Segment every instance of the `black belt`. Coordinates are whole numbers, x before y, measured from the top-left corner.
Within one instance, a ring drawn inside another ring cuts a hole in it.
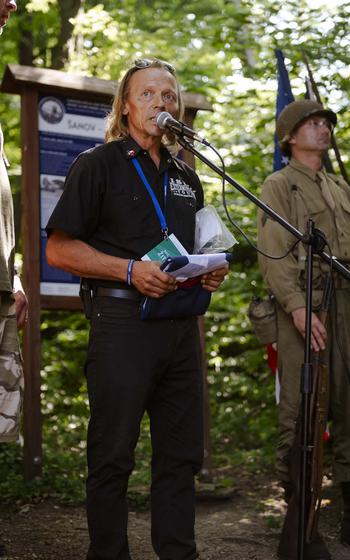
[[[140,301],[141,297],[141,294],[135,290],[127,289],[117,289],[101,287],[96,287],[93,292],[95,297],[98,296],[104,296],[111,297],[115,298],[128,299],[136,301]]]

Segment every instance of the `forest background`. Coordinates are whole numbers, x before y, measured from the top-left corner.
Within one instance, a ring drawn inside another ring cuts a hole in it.
[[[214,111],[197,114],[196,127],[220,152],[225,161],[227,173],[258,196],[262,180],[272,171],[274,120],[277,87],[275,49],[283,49],[295,97],[304,97],[306,70],[301,58],[303,49],[308,56],[324,103],[339,113],[337,141],[349,173],[348,149],[350,134],[349,108],[350,42],[349,31],[350,2],[306,2],[302,0],[128,0],[94,2],[90,0],[24,0],[18,2],[18,9],[1,38],[0,77],[9,62],[63,70],[88,76],[118,80],[133,59],[155,56],[173,63],[185,91],[203,93],[212,104]],[[276,407],[274,401],[274,379],[267,365],[265,351],[257,342],[247,318],[247,308],[252,296],[263,294],[255,249],[229,225],[238,238],[231,272],[221,291],[215,295],[205,319],[211,430],[211,448],[216,486],[234,486],[235,482],[228,474],[232,465],[253,470],[271,468],[276,435]],[[42,396],[44,461],[42,478],[25,484],[22,478],[22,448],[17,443],[0,447],[0,500],[28,499],[37,496],[52,496],[67,502],[79,502],[84,496],[85,459],[85,435],[88,417],[86,386],[82,367],[87,340],[87,324],[81,313],[42,311]],[[15,198],[17,229],[19,233],[21,165],[19,96],[1,94],[0,117],[6,140],[7,155],[11,161],[10,176]],[[231,216],[254,244],[256,240],[256,210],[253,204],[227,184],[226,189],[227,205]],[[135,492],[149,481],[149,449],[148,423],[145,417],[137,453],[137,466],[130,483]],[[197,170],[203,182],[207,202],[213,203],[224,220],[220,178],[198,161]],[[18,253],[22,249],[19,235]]]

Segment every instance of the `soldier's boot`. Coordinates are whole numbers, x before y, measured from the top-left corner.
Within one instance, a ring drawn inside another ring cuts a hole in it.
[[[342,482],[341,486],[342,486],[343,503],[344,503],[343,517],[341,527],[341,532],[340,537],[341,543],[346,545],[350,545],[350,481]]]

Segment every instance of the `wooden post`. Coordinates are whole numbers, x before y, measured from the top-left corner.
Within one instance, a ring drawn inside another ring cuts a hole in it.
[[[40,216],[39,142],[37,109],[38,103],[38,89],[31,86],[24,86],[21,103],[22,141],[22,231],[23,253],[23,281],[29,304],[29,315],[24,334],[23,345],[25,384],[24,403],[24,480],[31,480],[36,476],[40,476],[42,471],[42,434],[40,396],[40,236],[39,226]]]

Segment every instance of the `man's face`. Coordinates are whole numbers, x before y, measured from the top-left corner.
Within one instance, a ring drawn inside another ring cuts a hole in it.
[[[129,133],[137,141],[148,139],[151,137],[156,137],[161,138],[164,133],[156,124],[156,118],[160,111],[166,111],[176,118],[178,111],[178,93],[177,84],[175,78],[170,72],[165,69],[156,67],[152,67],[136,71],[130,78],[128,90],[123,109],[123,115],[127,116]]]
[[[6,24],[8,19],[9,19],[11,12],[16,11],[17,7],[17,4],[15,0],[0,0],[0,35],[2,32],[3,28]]]
[[[325,116],[310,116],[297,129],[291,136],[289,142],[293,152],[293,148],[300,151],[322,153],[328,149],[330,144],[332,125],[330,121]]]

